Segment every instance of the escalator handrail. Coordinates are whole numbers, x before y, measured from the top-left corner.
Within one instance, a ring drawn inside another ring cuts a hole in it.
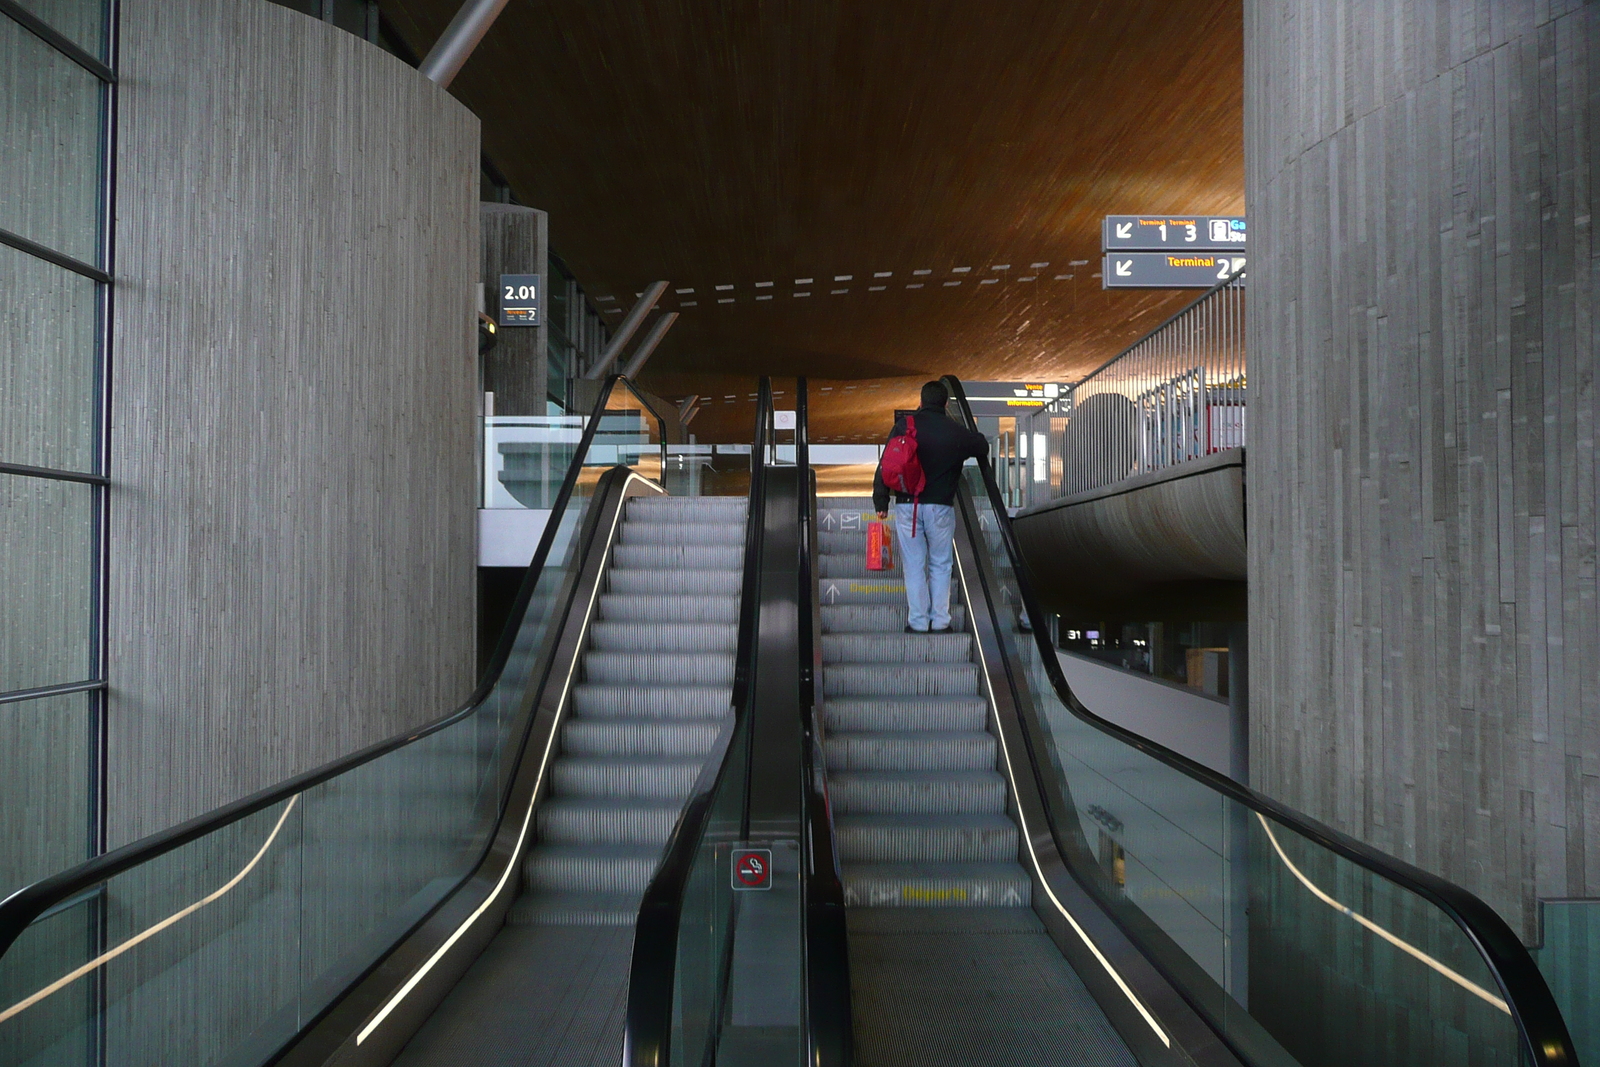
[[[104,881],[241,820],[463,720],[484,702],[496,686],[510,657],[519,626],[552,549],[558,527],[572,497],[609,400],[619,383],[643,403],[622,374],[613,374],[604,382],[529,566],[506,627],[479,684],[461,707],[428,723],[292,777],[257,792],[18,889],[0,902],[0,957],[29,926],[45,912]]]
[[[1279,822],[1322,847],[1418,895],[1445,913],[1467,936],[1494,977],[1535,1065],[1542,1067],[1575,1067],[1578,1061],[1571,1038],[1553,995],[1529,952],[1502,917],[1480,898],[1458,885],[1390,855],[1299,812],[1227,776],[1099,716],[1083,705],[1066,681],[1042,620],[1047,618],[1036,599],[1003,496],[989,464],[979,462],[983,480],[1029,621],[1042,665],[1057,698],[1079,719],[1251,810]],[[943,378],[967,428],[977,426],[960,379],[948,375]],[[1038,753],[1028,752],[1042,787],[1047,780]],[[1060,833],[1051,818],[1051,830],[1060,843]]]
[[[734,684],[731,701],[735,721],[721,733],[675,823],[658,866],[639,904],[630,963],[630,978],[624,1030],[623,1065],[665,1067],[671,1039],[677,946],[687,885],[716,796],[732,767],[727,754],[737,730],[749,724],[751,663],[758,647],[756,636],[761,604],[761,555],[765,529],[767,450],[773,418],[770,380],[764,377],[759,386],[751,466]],[[748,819],[748,798],[746,794],[744,819]]]

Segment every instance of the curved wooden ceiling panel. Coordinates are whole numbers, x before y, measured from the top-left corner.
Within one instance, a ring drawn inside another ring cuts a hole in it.
[[[513,0],[451,89],[483,119],[485,147],[522,199],[550,211],[552,242],[592,294],[628,301],[653,278],[670,278],[681,318],[644,375],[660,393],[745,394],[718,385],[766,372],[843,380],[901,379],[884,392],[914,396],[914,382],[949,371],[973,378],[1069,380],[1107,358],[1195,294],[1100,290],[1100,219],[1104,214],[1162,210],[1220,214],[1243,211],[1241,0],[995,0]],[[425,52],[460,0],[383,0],[383,10],[412,46]],[[819,436],[850,437],[882,421],[841,402],[819,411]],[[741,437],[746,416],[719,402],[695,426],[712,431],[725,411]]]

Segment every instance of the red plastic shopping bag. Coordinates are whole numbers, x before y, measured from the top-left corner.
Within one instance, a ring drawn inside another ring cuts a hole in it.
[[[867,543],[866,566],[870,571],[888,570],[893,568],[891,541],[887,524],[880,521],[872,521],[867,524]]]

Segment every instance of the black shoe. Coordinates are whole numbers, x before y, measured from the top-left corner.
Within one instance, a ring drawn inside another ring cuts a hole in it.
[[[952,629],[949,625],[944,627],[936,628],[932,628],[927,632],[935,634],[944,634],[952,632]]]
[[[924,630],[919,630],[908,624],[904,627],[904,632],[908,634],[926,634],[930,631]]]

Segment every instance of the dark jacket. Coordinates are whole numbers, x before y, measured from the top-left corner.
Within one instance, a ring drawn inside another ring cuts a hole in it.
[[[982,434],[967,429],[948,417],[943,409],[921,408],[914,413],[918,458],[926,478],[926,486],[920,497],[921,504],[953,505],[963,463],[969,457],[986,460],[988,453],[988,441]],[[883,480],[881,461],[874,477],[873,500],[876,511],[887,511],[890,490]],[[905,433],[904,418],[896,420],[890,438]],[[895,500],[900,503],[912,503],[910,495],[895,492]]]

